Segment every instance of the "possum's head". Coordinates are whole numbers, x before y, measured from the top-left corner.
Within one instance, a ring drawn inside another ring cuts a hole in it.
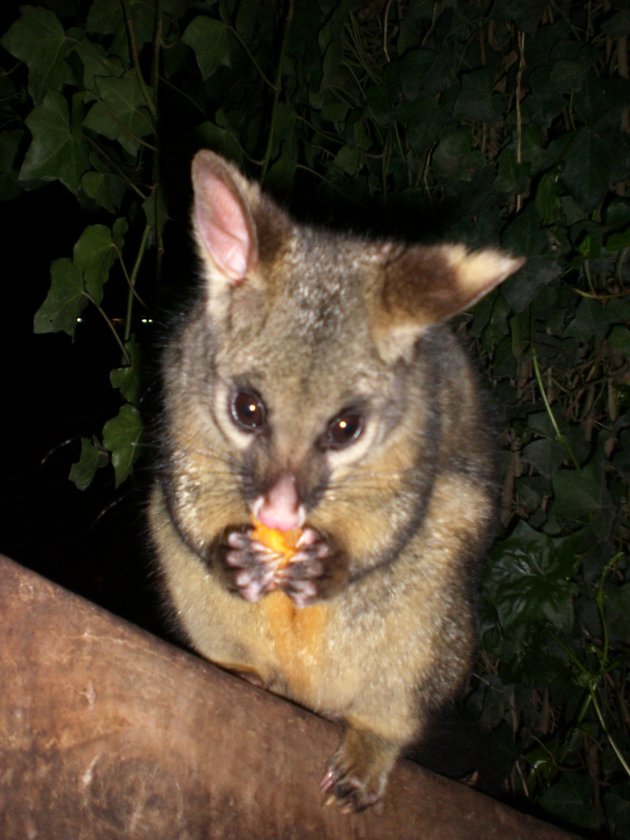
[[[212,340],[197,375],[209,383],[212,421],[204,421],[190,433],[200,447],[212,424],[212,448],[226,452],[238,467],[229,491],[264,524],[282,531],[301,526],[307,518],[318,527],[330,527],[342,495],[341,482],[348,478],[345,504],[347,516],[353,490],[349,477],[362,471],[388,484],[381,461],[387,456],[388,472],[403,472],[412,456],[412,448],[426,417],[421,391],[431,384],[426,362],[418,362],[417,346],[432,327],[475,302],[520,267],[521,261],[492,250],[469,252],[462,246],[413,247],[332,234],[295,224],[281,209],[223,159],[205,150],[196,154],[192,169],[194,192],[193,227],[204,276],[204,304],[200,315]]]

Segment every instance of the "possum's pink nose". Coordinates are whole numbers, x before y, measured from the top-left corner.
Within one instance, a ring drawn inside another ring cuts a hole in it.
[[[295,476],[291,473],[285,471],[280,476],[266,493],[256,499],[252,507],[253,516],[267,527],[281,531],[285,531],[299,528],[303,525],[305,514],[297,493]]]

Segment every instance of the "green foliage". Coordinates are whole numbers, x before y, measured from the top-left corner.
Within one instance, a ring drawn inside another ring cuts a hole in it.
[[[625,3],[410,2],[218,0],[200,5],[177,0],[94,0],[88,8],[71,1],[24,7],[2,39],[7,71],[1,78],[0,197],[11,201],[19,192],[59,180],[75,197],[90,223],[77,234],[72,257],[60,254],[52,262],[50,292],[35,315],[36,332],[64,331],[81,343],[76,321],[91,307],[105,319],[122,361],[110,376],[121,400],[119,413],[99,430],[87,429],[71,478],[82,490],[111,463],[117,486],[129,476],[141,439],[140,321],[151,316],[138,296],[154,301],[169,225],[162,173],[174,163],[160,152],[177,135],[184,144],[208,145],[236,161],[280,197],[303,196],[350,219],[390,218],[403,232],[482,244],[493,241],[528,259],[526,266],[459,325],[476,349],[508,427],[503,456],[502,533],[488,562],[481,611],[481,654],[470,702],[503,752],[510,791],[578,829],[623,838],[630,828],[628,653],[630,626],[628,483],[630,476],[630,300],[627,263],[630,244],[630,124],[627,46],[630,17]]]

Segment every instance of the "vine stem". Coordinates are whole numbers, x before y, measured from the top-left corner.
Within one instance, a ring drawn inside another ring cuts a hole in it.
[[[97,309],[105,321],[122,353],[123,364],[129,365],[131,364],[131,360],[118,334],[114,325],[101,306],[96,301],[89,292],[83,289],[82,295],[88,299]]]
[[[590,705],[592,705],[605,736],[626,774],[630,777],[630,766],[623,755],[611,733],[606,722],[597,697],[597,687],[605,674],[608,665],[609,639],[604,605],[605,601],[604,585],[609,575],[615,567],[624,557],[623,552],[618,552],[608,561],[601,574],[595,601],[602,630],[602,648],[601,653],[597,648],[593,648],[599,663],[599,671],[595,674],[584,664],[573,650],[560,638],[553,632],[551,634],[554,640],[564,651],[574,664],[583,677],[587,687],[587,691],[577,717],[578,723],[582,722]]]
[[[605,595],[604,586],[607,578],[614,568],[624,557],[624,553],[620,552],[612,557],[606,565],[601,575],[596,598],[596,602],[603,638],[600,666],[602,670],[607,665],[609,650],[609,637],[605,611]],[[596,694],[596,685],[589,681],[589,692],[593,706],[599,721],[610,745],[626,773],[630,778],[630,766],[619,749],[606,724]]]
[[[276,92],[277,86],[269,80],[257,62],[255,57],[248,47],[246,43],[238,32],[236,28],[226,24],[227,29],[236,39],[251,62],[256,71],[267,86]]]
[[[630,767],[624,757],[617,745],[614,739],[610,733],[606,724],[596,696],[595,688],[589,686],[589,690],[591,701],[601,726],[612,749],[627,775],[630,777]]]
[[[131,338],[132,315],[134,298],[138,298],[135,287],[141,263],[145,253],[151,229],[148,223],[144,229],[141,241],[132,270],[131,274],[128,278],[129,287],[125,325],[124,342],[126,343]]]
[[[288,0],[287,10],[285,18],[275,77],[273,102],[271,112],[270,125],[265,152],[263,158],[260,180],[263,184],[267,174],[271,159],[276,128],[278,107],[280,95],[282,88],[282,71],[288,35],[293,16],[294,8],[294,0]]]
[[[160,137],[157,130],[155,132],[157,149],[153,156],[152,166],[154,190],[154,228],[157,254],[156,263],[156,286],[159,287],[164,246],[162,233],[161,204],[161,198],[162,186],[160,178]],[[154,47],[152,56],[151,79],[155,105],[156,119],[156,127],[158,123],[159,110],[158,93],[160,77],[160,64],[163,20],[163,0],[156,0],[155,13]],[[147,243],[148,231],[145,227],[139,258],[143,255]],[[137,259],[132,272],[132,290],[135,284],[136,265],[139,269],[139,259]],[[130,330],[131,313],[129,309],[127,326]],[[128,303],[132,304],[131,297]]]
[[[555,415],[548,399],[542,377],[536,349],[532,342],[531,352],[532,354],[533,365],[537,383],[543,400],[547,414],[552,424],[555,433],[556,439],[565,449],[576,470],[580,471],[580,465],[571,447],[566,438],[560,431]]]
[[[590,299],[603,301],[613,299],[622,298],[630,295],[630,290],[622,292],[605,294],[600,294],[587,292],[574,287],[571,289],[577,294],[582,297]]]
[[[522,120],[521,107],[522,77],[525,64],[525,32],[518,32],[517,40],[518,42],[518,67],[516,77],[516,91],[515,100],[516,122],[516,162],[518,166],[522,163]],[[522,205],[522,195],[519,193],[516,197],[516,212],[520,212]]]
[[[106,152],[97,142],[86,133],[83,134],[88,143],[108,164],[116,173],[129,189],[131,189],[143,202],[148,198],[136,185],[117,163]]]
[[[387,46],[389,30],[389,16],[390,10],[393,0],[387,0],[383,15],[383,37],[382,41],[383,47],[383,52],[388,63],[391,61]]]
[[[142,94],[151,115],[155,119],[157,115],[155,104],[146,86],[143,76],[140,64],[134,28],[130,10],[128,0],[121,0],[123,8],[128,36],[131,54],[135,72]]]

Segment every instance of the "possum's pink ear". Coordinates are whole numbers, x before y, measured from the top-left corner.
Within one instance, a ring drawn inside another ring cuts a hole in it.
[[[200,255],[211,275],[216,271],[231,284],[238,284],[258,263],[258,247],[256,231],[246,192],[251,186],[234,167],[210,151],[202,150],[196,154],[192,164],[192,180],[194,191],[193,226]]]
[[[375,334],[387,357],[407,355],[423,331],[431,325],[442,322],[472,305],[501,283],[524,264],[524,260],[493,249],[470,251],[463,245],[440,245],[436,246],[414,246],[384,254],[384,277],[374,323]]]

